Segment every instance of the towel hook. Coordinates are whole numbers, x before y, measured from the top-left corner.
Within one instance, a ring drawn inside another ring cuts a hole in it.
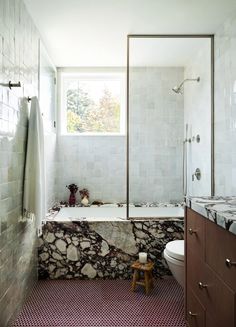
[[[31,97],[28,96],[27,99],[28,103],[29,102],[31,101]]]
[[[12,83],[10,80],[8,84],[8,85],[11,90],[13,87],[21,87],[21,82],[20,81],[17,83]]]

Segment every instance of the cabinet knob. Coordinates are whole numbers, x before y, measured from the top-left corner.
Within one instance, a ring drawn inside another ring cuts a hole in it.
[[[198,315],[195,313],[193,313],[190,311],[188,312],[191,317],[194,317]]]
[[[191,229],[193,228],[189,228],[189,230],[188,230],[190,235],[196,234],[197,232],[198,231]]]
[[[236,262],[232,261],[231,260],[227,258],[225,261],[226,266],[229,268],[233,267],[231,266],[236,266]]]
[[[208,287],[208,285],[206,284],[201,283],[203,282],[199,282],[198,285],[200,289],[203,289]]]

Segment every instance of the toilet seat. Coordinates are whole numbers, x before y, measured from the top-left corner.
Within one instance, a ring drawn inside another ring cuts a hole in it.
[[[166,246],[165,251],[168,256],[172,258],[177,260],[184,261],[184,240],[177,240],[167,243]]]

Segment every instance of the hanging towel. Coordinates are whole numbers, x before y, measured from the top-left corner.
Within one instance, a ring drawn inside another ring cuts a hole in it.
[[[31,105],[28,128],[28,134],[27,147],[25,169],[24,191],[23,204],[24,217],[32,219],[35,219],[38,236],[42,234],[42,219],[44,219],[46,215],[45,182],[45,173],[44,150],[44,140],[43,121],[37,97],[32,97],[31,101]]]

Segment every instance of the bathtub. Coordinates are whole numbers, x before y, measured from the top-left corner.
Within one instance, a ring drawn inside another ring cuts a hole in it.
[[[126,207],[102,207],[62,207],[59,212],[51,216],[46,220],[52,220],[61,222],[72,221],[115,221],[126,220]],[[129,207],[129,218],[137,220],[150,219],[158,218],[162,219],[171,218],[182,218],[184,215],[184,211],[183,207]]]
[[[138,253],[141,251],[147,252],[154,263],[154,269],[153,273],[155,277],[165,276],[171,274],[162,255],[166,244],[171,241],[177,239],[183,239],[184,233],[183,207],[169,204],[165,207],[161,204],[157,206],[130,207],[130,213],[131,219],[126,219],[126,206],[114,205],[109,206],[69,207],[62,205],[55,206],[47,219],[44,223],[42,229],[42,234],[39,239],[38,260],[38,266],[39,278],[62,279],[69,279],[73,278],[86,279],[102,278],[103,279],[132,279],[132,273],[131,265],[138,257]]]
[[[77,278],[82,279],[104,278],[115,279],[132,279],[132,273],[131,265],[136,260],[140,251],[148,252],[154,263],[154,276],[158,277],[171,274],[162,256],[166,243],[176,239],[183,239],[184,231],[184,211],[181,204],[161,203],[132,204],[129,208],[130,219],[126,219],[126,205],[122,203],[114,203],[97,206],[93,205],[89,207],[67,207],[67,204],[56,204],[49,212],[44,223],[39,241],[38,258],[38,269],[40,278],[61,279]]]

